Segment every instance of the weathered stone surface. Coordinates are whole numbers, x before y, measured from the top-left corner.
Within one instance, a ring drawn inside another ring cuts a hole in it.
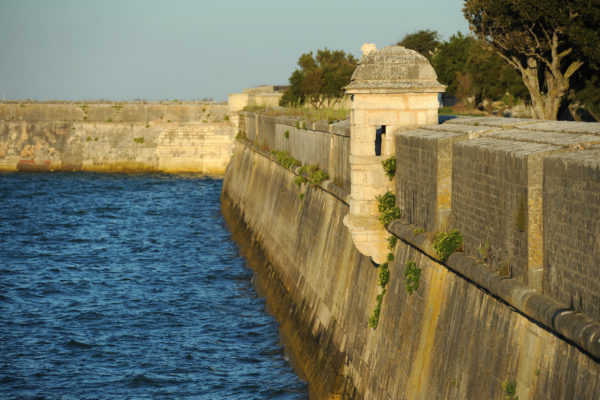
[[[545,233],[544,238],[545,258],[544,291],[568,305],[572,309],[585,313],[596,320],[600,320],[600,151],[594,150],[554,155],[544,160],[545,183],[544,188],[544,221]]]
[[[451,207],[452,167],[453,143],[469,138],[465,134],[421,129],[408,131],[397,132],[395,136],[397,165],[396,172],[396,190],[397,202],[402,212],[403,217],[412,224],[430,231],[448,230]]]
[[[401,46],[390,46],[371,52],[362,58],[351,79],[351,83],[346,88],[347,93],[357,93],[367,90],[371,92],[382,91],[386,93],[419,92],[425,92],[429,91],[437,93],[443,91],[445,87],[437,82],[437,76],[433,68],[427,59],[415,51],[407,49]]]
[[[223,119],[227,110],[225,106],[205,105],[115,104],[72,104],[37,103],[28,105],[0,104],[0,115],[6,119],[0,122],[0,170],[89,171],[160,171],[177,172],[181,171],[223,174],[230,158],[233,147],[234,128],[231,123],[214,119]]]
[[[288,151],[290,156],[298,160],[304,165],[317,165],[329,174],[332,180],[349,190],[351,181],[349,164],[350,148],[350,142],[349,121],[343,121],[330,125],[325,122],[315,124],[311,123],[311,129],[305,128],[306,122],[296,117],[282,116],[269,116],[246,112],[241,112],[240,117],[240,131],[243,136],[260,147],[267,150]]]
[[[277,313],[296,363],[311,383],[311,392],[315,398],[371,399],[426,399],[504,398],[502,382],[509,380],[517,383],[517,395],[521,398],[593,399],[600,397],[600,363],[579,348],[527,317],[527,312],[516,312],[505,303],[509,299],[516,299],[515,303],[542,315],[543,321],[558,321],[554,328],[566,335],[581,336],[588,349],[599,348],[593,333],[598,323],[561,310],[557,302],[513,280],[502,277],[482,264],[460,270],[467,279],[450,271],[427,255],[435,255],[429,244],[426,253],[400,240],[394,251],[395,259],[390,265],[391,276],[383,302],[379,324],[375,332],[367,327],[367,320],[374,306],[377,292],[377,272],[368,258],[360,255],[342,221],[349,207],[321,189],[309,188],[301,202],[298,198],[299,189],[293,184],[294,174],[246,148],[239,146],[224,182],[223,198],[235,211],[238,220],[245,223],[270,263],[256,266],[259,275],[267,273],[273,289],[268,295],[272,305],[282,304]],[[406,293],[403,271],[407,261],[414,261],[422,271],[418,291],[411,296]],[[399,238],[420,246],[428,242],[426,234],[414,234],[411,226],[404,224]],[[457,253],[449,258],[448,264],[463,263]],[[398,222],[392,222],[390,229],[395,233]]]
[[[454,225],[462,233],[465,249],[469,254],[477,255],[482,247],[489,246],[489,262],[493,268],[504,271],[508,275],[537,288],[540,282],[533,280],[528,271],[533,269],[538,270],[542,267],[543,231],[541,221],[542,195],[541,197],[543,156],[560,151],[561,147],[543,144],[507,141],[490,138],[481,138],[462,142],[454,146],[452,173],[452,210]]]

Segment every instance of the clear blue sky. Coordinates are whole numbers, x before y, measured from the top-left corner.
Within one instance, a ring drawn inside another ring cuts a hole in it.
[[[212,0],[0,0],[0,91],[5,93],[6,99],[73,100],[94,99],[125,100],[138,98],[151,100],[172,99],[186,100],[208,98],[226,100],[228,93],[261,84],[286,84],[299,56],[305,52],[322,48],[341,49],[360,57],[362,43],[371,42],[380,47],[393,44],[405,35],[423,29],[437,30],[445,40],[456,31],[468,32],[468,25],[461,13],[463,0],[301,0]]]

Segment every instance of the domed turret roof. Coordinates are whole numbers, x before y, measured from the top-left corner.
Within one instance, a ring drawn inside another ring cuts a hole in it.
[[[435,71],[427,59],[417,52],[401,46],[389,46],[369,53],[360,60],[357,67],[352,76],[350,84],[345,88],[348,93],[391,93],[424,92],[443,92],[446,87],[438,82]]]

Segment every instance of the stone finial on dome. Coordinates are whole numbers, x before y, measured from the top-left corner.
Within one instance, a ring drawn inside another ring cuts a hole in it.
[[[365,43],[361,46],[361,50],[363,54],[363,58],[364,57],[373,52],[377,50],[376,45],[373,43]]]
[[[377,93],[442,92],[447,88],[437,81],[437,74],[427,59],[417,52],[401,46],[389,46],[369,53],[362,58],[352,76],[350,84],[345,88],[348,93]]]

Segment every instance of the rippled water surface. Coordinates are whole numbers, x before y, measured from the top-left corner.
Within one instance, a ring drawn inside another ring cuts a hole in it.
[[[275,319],[265,313],[264,301],[256,295],[251,282],[252,275],[231,239],[219,210],[221,181],[196,175],[30,174],[0,174],[0,398],[46,398],[50,399],[117,398],[270,399],[307,399],[307,386],[295,376],[280,348]]]

